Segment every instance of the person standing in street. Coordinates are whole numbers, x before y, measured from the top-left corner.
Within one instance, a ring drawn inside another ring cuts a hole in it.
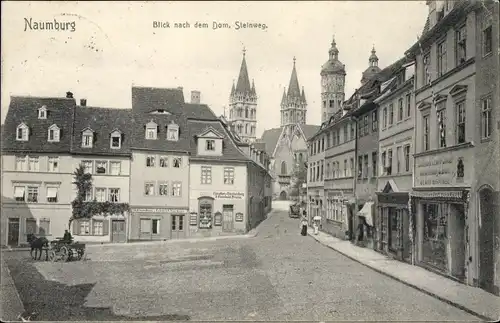
[[[304,217],[303,216],[301,223],[301,234],[302,236],[306,236],[307,234],[307,225],[308,227],[307,219]]]

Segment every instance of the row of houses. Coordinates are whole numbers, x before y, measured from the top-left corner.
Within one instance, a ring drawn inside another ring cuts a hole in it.
[[[24,96],[12,96],[2,133],[2,206],[1,245],[24,245],[28,233],[47,236],[50,240],[63,235],[65,229],[69,229],[78,241],[121,242],[140,240],[159,240],[214,236],[247,232],[265,218],[271,208],[272,192],[269,159],[264,149],[241,141],[231,130],[224,118],[218,118],[207,105],[200,103],[200,91],[191,92],[191,102],[185,102],[182,88],[170,89],[133,86],[132,91],[132,109],[89,107],[85,98],[78,104],[70,91],[62,98],[48,98]],[[128,206],[126,211],[94,216],[69,222],[72,212],[72,202],[77,195],[74,172],[81,164],[92,177],[92,187],[85,195],[84,200]]]
[[[427,268],[457,281],[482,288],[498,295],[500,283],[500,167],[499,26],[499,2],[487,1],[428,1],[429,13],[422,35],[416,43],[410,47],[401,59],[366,79],[309,141],[308,174],[308,197],[311,215],[321,215],[321,230],[340,238],[351,239],[396,259]]]

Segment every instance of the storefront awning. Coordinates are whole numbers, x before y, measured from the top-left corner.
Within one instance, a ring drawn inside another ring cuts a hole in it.
[[[23,187],[15,187],[14,193],[14,197],[17,198],[24,198],[25,192],[25,188]]]
[[[49,187],[48,189],[47,187],[47,198],[56,198],[57,196],[57,188],[53,187]]]
[[[373,206],[374,202],[366,202],[363,207],[358,213],[358,214],[356,215],[365,217],[366,221],[366,222],[369,226],[373,226],[373,214],[372,216],[373,210]]]

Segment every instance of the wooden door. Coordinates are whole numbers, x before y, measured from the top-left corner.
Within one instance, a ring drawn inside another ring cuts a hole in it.
[[[233,205],[223,205],[223,211],[222,230],[225,231],[233,231],[234,227],[234,216]]]
[[[479,240],[480,240],[479,259],[479,287],[494,294],[494,264],[495,260],[494,256],[495,234],[495,215],[493,201],[493,192],[489,189],[483,189],[480,193],[480,216],[481,222],[479,231],[480,235]]]
[[[112,220],[112,242],[123,243],[121,242],[126,242],[126,228],[125,221],[123,220]]]
[[[171,238],[174,239],[181,239],[185,237],[185,221],[184,215],[171,215]]]
[[[19,218],[9,218],[8,221],[8,245],[11,246],[18,246],[19,242],[19,230],[20,226],[19,222]]]

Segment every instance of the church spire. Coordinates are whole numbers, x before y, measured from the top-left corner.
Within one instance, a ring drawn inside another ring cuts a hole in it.
[[[329,51],[329,56],[330,60],[338,60],[338,57],[339,51],[336,45],[335,36],[333,36],[332,39],[331,47]]]
[[[379,60],[376,54],[376,51],[374,45],[373,45],[370,57],[369,58],[369,65],[374,67],[377,66],[378,66],[378,60]]]
[[[300,89],[297,74],[295,65],[296,59],[294,56],[293,61],[293,67],[291,76],[288,89],[288,93],[287,94],[288,98],[300,98]]]
[[[246,48],[243,48],[243,57],[241,65],[238,79],[236,87],[236,92],[241,93],[249,93],[251,90],[247,67],[245,56],[246,52]]]

